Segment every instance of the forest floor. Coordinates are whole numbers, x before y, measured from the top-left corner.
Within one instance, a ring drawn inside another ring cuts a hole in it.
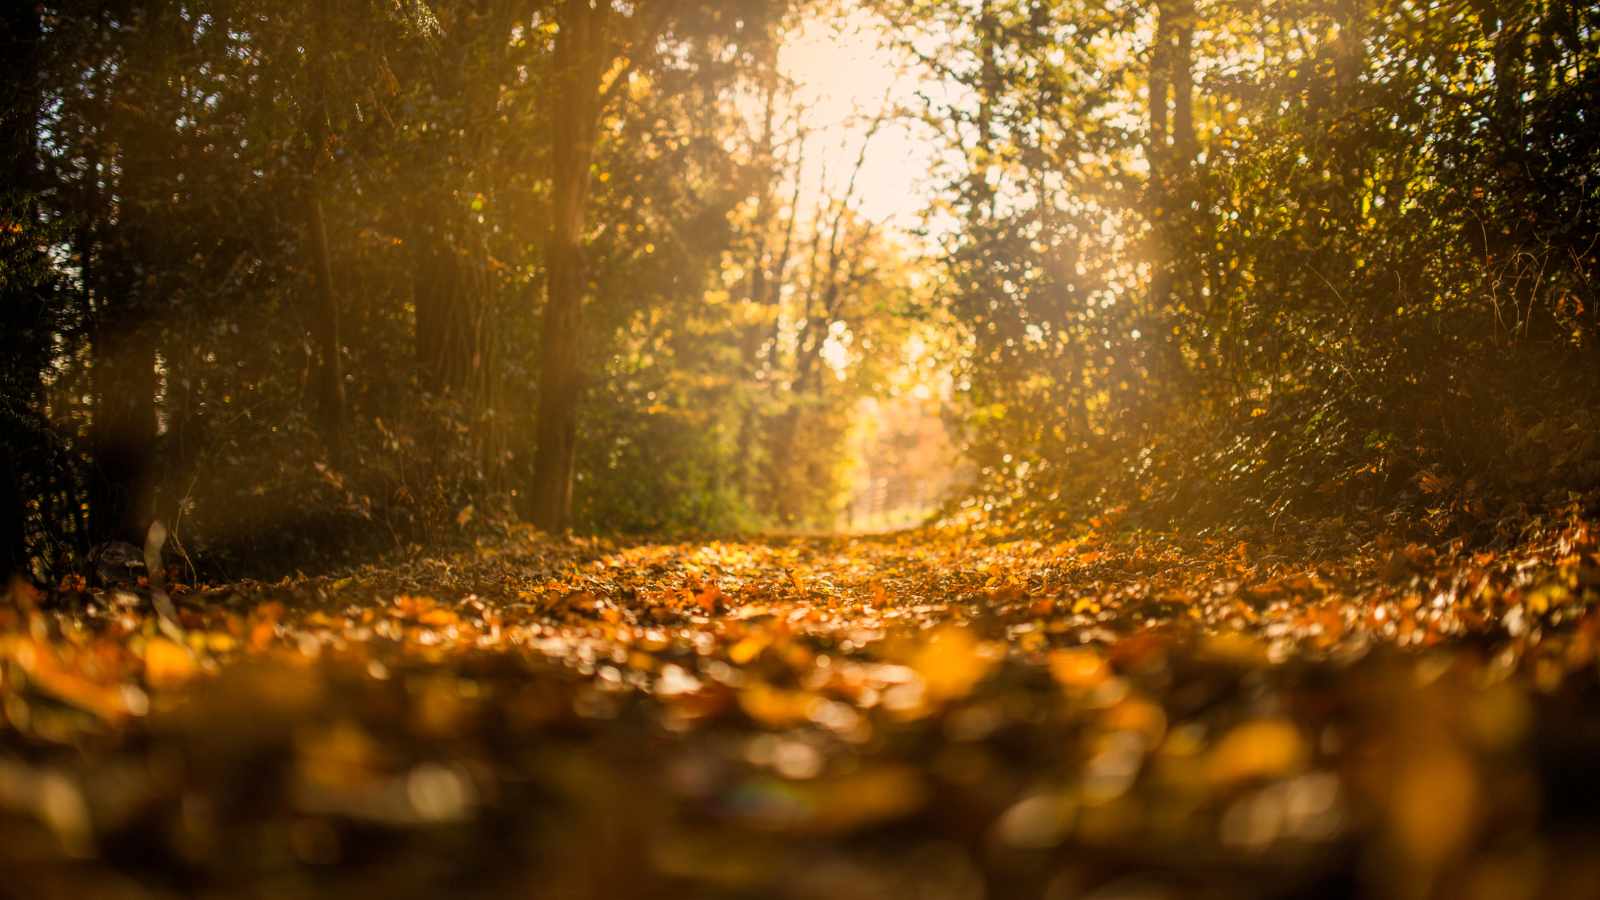
[[[898,898],[1579,897],[1600,896],[1600,678],[1600,525],[1573,506],[1476,542],[1354,538],[1330,525],[1314,540],[1269,533],[1190,539],[1093,523],[1069,538],[1007,541],[949,529],[870,537],[666,544],[551,539],[516,531],[467,552],[325,577],[174,588],[183,632],[159,629],[142,594],[13,587],[0,622],[0,896],[412,896]]]

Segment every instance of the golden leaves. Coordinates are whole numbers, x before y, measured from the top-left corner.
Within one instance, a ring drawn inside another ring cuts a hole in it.
[[[818,702],[818,698],[810,692],[780,689],[759,682],[738,693],[738,702],[740,709],[753,720],[768,728],[783,729],[798,726],[808,721],[814,704]]]
[[[11,664],[26,677],[27,683],[48,696],[114,724],[133,716],[145,714],[149,703],[143,692],[131,685],[115,681],[108,682],[101,677],[94,657],[77,652],[62,653],[57,647],[45,641],[19,635],[0,635],[0,660]]]
[[[178,596],[188,641],[162,639],[139,606],[65,615],[45,600],[0,606],[0,726],[43,746],[114,746],[118,735],[146,733],[154,746],[195,746],[228,777],[274,758],[290,782],[282,827],[303,854],[336,856],[342,821],[392,829],[477,820],[480,803],[514,819],[529,783],[574,810],[572,852],[587,852],[601,823],[624,823],[659,852],[702,838],[720,854],[751,840],[838,839],[864,831],[946,839],[953,826],[1014,853],[1087,846],[1123,849],[1154,834],[1219,859],[1350,839],[1438,872],[1477,849],[1502,812],[1529,809],[1539,796],[1528,745],[1550,733],[1542,715],[1600,660],[1600,568],[1594,529],[1560,522],[1511,552],[1391,539],[1312,559],[1259,534],[1199,540],[1148,534],[987,543],[932,533],[875,541],[788,540],[665,545],[517,535],[440,562]],[[1426,655],[1372,653],[1382,643],[1432,646]],[[1516,777],[1492,781],[1498,766],[1519,767]],[[1470,632],[1472,650],[1450,642]],[[112,740],[77,741],[93,730]]]
[[[193,655],[188,648],[164,638],[153,638],[145,644],[145,667],[147,683],[156,688],[172,688],[182,685],[197,674],[197,666]]]
[[[1109,668],[1097,652],[1088,648],[1073,648],[1053,651],[1048,657],[1048,668],[1053,678],[1067,690],[1082,691],[1091,689],[1102,683],[1109,675]]]
[[[967,696],[991,670],[1000,657],[998,648],[986,646],[977,640],[970,629],[957,626],[946,626],[937,630],[910,655],[907,663],[920,677],[927,697],[935,703]]]
[[[914,768],[906,765],[885,764],[835,776],[802,781],[754,780],[743,785],[743,805],[737,816],[747,824],[769,831],[817,837],[843,835],[903,818],[920,810],[928,801],[928,790],[922,774]]]
[[[1309,760],[1310,748],[1298,729],[1292,723],[1279,719],[1259,719],[1244,723],[1230,730],[1213,748],[1206,761],[1207,778],[1214,784],[1225,785],[1248,780],[1278,778],[1286,776],[1302,769]]]
[[[1469,759],[1456,749],[1436,745],[1408,754],[1400,769],[1396,771],[1387,804],[1389,829],[1398,848],[1418,866],[1429,868],[1441,865],[1462,849],[1476,828],[1480,802],[1478,776]]]

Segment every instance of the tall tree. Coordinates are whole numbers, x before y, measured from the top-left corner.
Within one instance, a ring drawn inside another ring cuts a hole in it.
[[[116,151],[115,163],[120,172],[108,218],[101,218],[96,240],[99,251],[92,283],[88,287],[92,305],[91,333],[95,405],[90,441],[94,467],[89,497],[93,528],[97,537],[138,540],[154,515],[158,377],[156,371],[159,300],[173,273],[161,236],[177,162],[172,132],[177,116],[177,69],[186,60],[184,34],[175,5],[159,0],[130,4],[107,24],[115,30],[121,54],[110,70],[106,140]]]
[[[618,16],[610,0],[564,0],[557,9],[552,94],[550,98],[552,214],[546,245],[546,294],[542,321],[541,372],[533,480],[529,487],[525,511],[536,525],[550,531],[562,531],[570,522],[579,407],[582,379],[583,304],[588,282],[584,250],[591,172],[605,93],[604,79],[616,56],[612,21]]]
[[[1146,157],[1149,168],[1147,214],[1150,225],[1150,274],[1147,315],[1157,324],[1153,331],[1165,346],[1164,362],[1173,376],[1183,368],[1177,341],[1170,324],[1179,320],[1176,304],[1195,297],[1177,298],[1179,257],[1185,239],[1186,205],[1192,193],[1191,167],[1197,147],[1193,114],[1194,92],[1192,49],[1195,10],[1192,0],[1157,0],[1152,44],[1149,55],[1148,94],[1149,135]]]
[[[550,223],[545,243],[545,301],[541,319],[541,371],[532,480],[523,496],[522,512],[541,528],[557,532],[570,525],[581,397],[585,380],[584,348],[589,339],[584,322],[584,303],[593,278],[586,252],[592,174],[602,120],[611,104],[625,97],[629,72],[657,70],[662,64],[683,65],[710,79],[725,78],[738,71],[738,63],[700,66],[706,59],[694,49],[697,42],[713,40],[735,51],[727,56],[744,62],[752,50],[771,35],[767,25],[782,5],[772,0],[742,0],[738,3],[674,2],[623,5],[613,0],[561,0],[554,12],[555,35],[547,107],[550,112]]]
[[[330,41],[328,4],[318,1],[312,11],[313,22],[307,54],[311,95],[305,108],[307,145],[304,193],[306,224],[305,242],[310,254],[309,267],[314,287],[309,318],[317,352],[317,367],[313,388],[319,430],[330,457],[336,465],[342,462],[345,424],[345,392],[340,331],[340,306],[335,288],[324,201],[326,172],[329,156],[329,112],[328,90]]]
[[[45,329],[43,254],[37,233],[38,129],[41,101],[42,30],[38,6],[18,2],[0,12],[0,54],[9,60],[7,77],[0,84],[0,310],[0,428],[0,453],[10,460],[0,475],[0,578],[26,568],[26,501],[25,469],[41,456],[32,437],[39,433],[37,407],[48,339]]]

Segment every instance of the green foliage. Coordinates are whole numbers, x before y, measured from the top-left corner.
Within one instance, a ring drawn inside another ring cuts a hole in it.
[[[1518,4],[1426,8],[1396,3],[1094,5],[990,0],[880,4],[935,75],[966,88],[926,111],[960,154],[946,196],[960,222],[947,239],[946,299],[971,342],[963,379],[990,501],[1019,515],[1068,514],[1109,501],[1141,503],[1162,515],[1309,514],[1360,505],[1441,504],[1418,481],[1519,493],[1592,483],[1600,471],[1588,430],[1595,417],[1600,140],[1591,112],[1598,88],[1594,10]],[[1529,477],[1529,434],[1567,434],[1552,466]]]

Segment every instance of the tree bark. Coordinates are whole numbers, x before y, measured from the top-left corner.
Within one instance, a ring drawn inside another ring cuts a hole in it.
[[[333,281],[332,266],[323,200],[324,187],[321,169],[326,156],[328,114],[327,103],[327,13],[324,5],[319,3],[314,28],[314,46],[311,54],[312,100],[308,133],[311,142],[306,191],[307,238],[310,250],[314,287],[311,329],[318,356],[313,391],[318,427],[332,463],[337,466],[343,462],[343,437],[345,397],[341,355],[339,308]]]
[[[1512,0],[1501,3],[1492,37],[1494,53],[1494,128],[1500,139],[1502,150],[1510,159],[1515,159],[1523,145],[1523,118],[1522,111],[1523,75],[1527,45],[1528,26],[1526,13],[1522,3]]]
[[[153,334],[139,311],[124,309],[102,317],[94,347],[97,403],[92,433],[95,474],[90,493],[93,529],[98,540],[137,540],[154,514],[154,450],[157,432],[154,397],[157,387]]]
[[[415,230],[409,242],[413,247],[413,288],[416,313],[416,356],[425,387],[436,393],[447,393],[470,399],[477,385],[481,359],[482,322],[483,304],[471,271],[474,260],[456,246],[450,235],[434,228]]]
[[[1148,75],[1148,111],[1150,135],[1147,156],[1149,169],[1148,192],[1148,213],[1151,224],[1151,278],[1149,294],[1149,314],[1159,316],[1168,308],[1171,290],[1171,250],[1168,232],[1170,212],[1171,113],[1169,108],[1174,25],[1168,2],[1157,2],[1157,14]],[[1171,343],[1170,329],[1162,328],[1159,333],[1163,342]]]
[[[0,114],[0,172],[4,173],[0,188],[0,219],[13,217],[22,229],[21,235],[0,236],[0,249],[15,268],[0,292],[0,392],[0,451],[13,460],[0,477],[0,581],[27,570],[27,489],[24,483],[24,468],[30,464],[36,472],[45,463],[18,420],[31,421],[38,405],[47,336],[43,331],[43,302],[28,272],[39,253],[34,243],[35,207],[31,194],[37,183],[37,141],[40,98],[38,70],[42,32],[38,6],[18,2],[0,14],[0,56],[12,61],[14,92]]]
[[[1193,0],[1178,0],[1175,11],[1173,51],[1171,56],[1173,105],[1172,132],[1173,146],[1179,166],[1187,166],[1193,162],[1198,147],[1193,114],[1194,88],[1192,47],[1196,13]]]
[[[546,531],[559,532],[570,526],[579,405],[582,383],[583,302],[589,279],[584,249],[590,178],[601,109],[601,82],[611,59],[609,30],[613,13],[609,0],[591,6],[588,0],[566,0],[558,10],[552,109],[552,221],[547,240],[546,301],[542,319],[542,352],[534,470],[524,508],[533,523]]]
[[[1192,46],[1195,12],[1192,0],[1157,0],[1157,13],[1148,79],[1149,148],[1148,215],[1151,226],[1150,247],[1151,274],[1146,313],[1152,319],[1160,350],[1158,362],[1173,379],[1187,373],[1179,335],[1173,332],[1183,310],[1174,298],[1180,293],[1177,259],[1189,230],[1184,226],[1193,188],[1192,168],[1198,148],[1194,122]],[[1187,296],[1192,299],[1200,292],[1191,286]]]
[[[27,572],[26,530],[26,500],[19,480],[21,473],[14,469],[0,478],[0,504],[4,504],[0,516],[0,548],[0,579],[5,579],[14,574]]]
[[[316,400],[318,425],[331,461],[337,466],[343,462],[343,427],[345,398],[341,359],[339,313],[336,295],[333,287],[331,259],[320,187],[314,181],[308,196],[308,235],[310,239],[315,287],[315,305],[312,318],[312,333],[319,354],[314,390]]]
[[[1158,2],[1147,81],[1150,139],[1147,154],[1151,184],[1157,185],[1164,173],[1170,134],[1169,94],[1170,90],[1170,65],[1172,25],[1167,3]]]
[[[96,293],[91,336],[95,405],[89,440],[94,465],[90,481],[91,534],[94,540],[121,539],[138,544],[154,514],[155,469],[157,428],[155,395],[158,388],[155,363],[158,334],[154,300],[160,293],[160,222],[167,168],[172,165],[171,140],[175,98],[165,70],[176,47],[163,46],[163,39],[172,36],[169,6],[153,2],[131,10],[130,20],[138,23],[127,60],[114,77],[118,97],[109,127],[111,140],[122,149],[114,224],[102,243],[92,289]]]
[[[999,68],[999,24],[990,0],[986,0],[980,5],[978,44],[981,66],[981,84],[978,117],[978,146],[981,162],[976,171],[976,204],[991,222],[996,218],[998,190],[988,179],[988,171],[994,164],[994,107],[1003,88]]]
[[[749,257],[748,302],[773,311],[772,320],[778,320],[776,309],[784,275],[781,268],[775,272],[771,241],[778,200],[775,189],[783,170],[778,164],[775,148],[776,105],[779,88],[777,41],[773,39],[761,58],[760,81],[763,100],[762,124],[754,156],[761,180],[756,206],[750,226],[754,238]],[[759,411],[754,396],[743,397],[738,428],[736,470],[740,490],[749,495],[759,475]],[[755,391],[761,368],[761,351],[772,326],[759,318],[744,327],[740,342],[742,376],[747,389]],[[787,267],[788,240],[792,239],[795,216],[791,206],[780,266]],[[794,175],[798,188],[802,174],[797,170]]]

